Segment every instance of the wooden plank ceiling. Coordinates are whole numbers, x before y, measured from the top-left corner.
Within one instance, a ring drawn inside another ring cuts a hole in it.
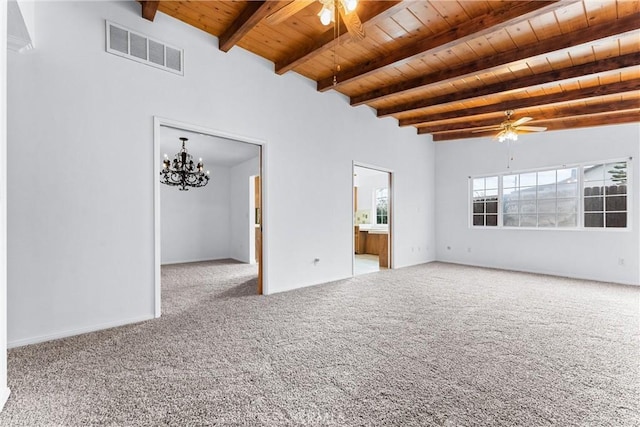
[[[526,125],[547,127],[548,131],[640,121],[640,0],[488,1],[398,1],[360,0],[355,12],[363,24],[365,37],[361,40],[352,39],[341,20],[335,25],[323,26],[317,16],[323,5],[318,1],[189,1],[141,1],[141,16],[152,21],[157,12],[165,13],[217,37],[220,50],[227,51],[237,45],[273,62],[275,73],[296,72],[315,81],[319,91],[335,90],[347,96],[353,105],[369,105],[380,117],[395,116],[400,126],[415,126],[419,134],[432,134],[435,141],[493,135],[497,130],[486,130],[504,121],[506,110],[515,110],[514,119],[526,116],[534,118]]]

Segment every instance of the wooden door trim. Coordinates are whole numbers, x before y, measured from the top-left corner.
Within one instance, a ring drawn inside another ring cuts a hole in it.
[[[263,295],[262,270],[263,261],[262,258],[262,211],[261,213],[262,207],[262,186],[260,174],[254,177],[254,202],[255,206],[254,219],[254,235],[256,250],[255,259],[258,266],[257,289],[257,295]]]

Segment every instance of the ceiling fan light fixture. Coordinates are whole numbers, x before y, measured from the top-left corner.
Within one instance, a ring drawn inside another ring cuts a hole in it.
[[[343,5],[347,13],[353,12],[357,7],[358,1],[359,0],[342,0]]]
[[[318,14],[321,22],[324,26],[328,26],[335,21],[335,11],[336,7],[341,7],[343,12],[347,14],[355,11],[358,4],[358,0],[320,0],[323,6],[321,10]]]
[[[320,18],[321,23],[325,26],[327,26],[332,22],[333,18],[333,12],[332,8],[331,8],[325,4],[323,4],[323,8],[322,9],[318,15]]]
[[[473,133],[478,132],[490,131],[494,129],[500,131],[494,138],[500,142],[509,141],[517,141],[519,131],[530,132],[542,132],[548,129],[545,127],[524,125],[534,119],[531,117],[522,117],[516,120],[511,120],[514,113],[513,109],[505,111],[506,120],[501,123],[500,125],[486,129],[472,130]]]
[[[498,137],[499,142],[503,142],[506,140],[513,141],[517,141],[518,137],[517,133],[513,130],[511,129],[507,129],[501,133]]]

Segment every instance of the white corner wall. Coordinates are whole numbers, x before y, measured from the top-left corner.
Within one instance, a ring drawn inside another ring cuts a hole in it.
[[[378,119],[368,107],[351,108],[347,99],[336,93],[317,93],[314,83],[291,72],[279,77],[273,71],[273,64],[236,47],[226,54],[216,49],[217,39],[158,12],[154,23],[142,19],[138,2],[36,2],[34,18],[38,33],[38,48],[21,55],[10,53],[8,68],[8,152],[13,161],[8,168],[8,337],[11,347],[145,319],[154,316],[154,199],[153,116],[160,117],[265,141],[265,282],[267,294],[349,277],[352,269],[352,161],[394,170],[394,266],[400,267],[434,260],[434,146],[429,136],[418,136],[413,128],[399,128],[393,118]],[[184,77],[105,53],[105,18],[185,50]],[[24,164],[37,173],[24,173]]]
[[[255,157],[230,168],[230,219],[229,217],[230,242],[229,253],[231,258],[247,263],[252,263],[251,254],[256,252],[251,250],[251,245],[255,244],[254,240],[255,236],[251,232],[250,227],[253,227],[253,212],[251,212],[251,201],[254,196],[250,190],[250,177],[260,174],[259,161],[259,157]]]
[[[7,46],[7,0],[0,0],[0,46],[4,48],[0,48],[0,411],[2,410],[10,394],[10,390],[7,386],[7,263],[7,175],[6,171],[7,159],[7,134],[6,130],[7,118],[7,50],[4,46]]]
[[[181,192],[177,187],[160,185],[161,224],[161,264],[170,264],[230,258],[230,218],[231,214],[230,179],[230,168],[217,166],[212,169],[209,183],[205,187]]]
[[[631,163],[630,227],[625,230],[588,229],[584,230],[566,230],[469,228],[469,199],[468,176],[507,172],[507,146],[489,138],[462,140],[438,143],[436,149],[436,222],[437,259],[441,261],[500,268],[638,285],[640,281],[640,210],[639,206],[640,172],[640,126],[636,124],[621,125],[523,135],[514,146],[510,171],[516,171],[559,166],[569,164],[634,157]],[[624,266],[618,262],[624,258]]]

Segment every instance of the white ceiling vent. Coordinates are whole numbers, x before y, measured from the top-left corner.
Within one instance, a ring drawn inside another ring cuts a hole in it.
[[[176,48],[138,33],[132,31],[112,22],[106,21],[106,51],[113,54],[171,72],[180,75],[184,75],[183,68],[183,57],[184,53],[182,49]]]

